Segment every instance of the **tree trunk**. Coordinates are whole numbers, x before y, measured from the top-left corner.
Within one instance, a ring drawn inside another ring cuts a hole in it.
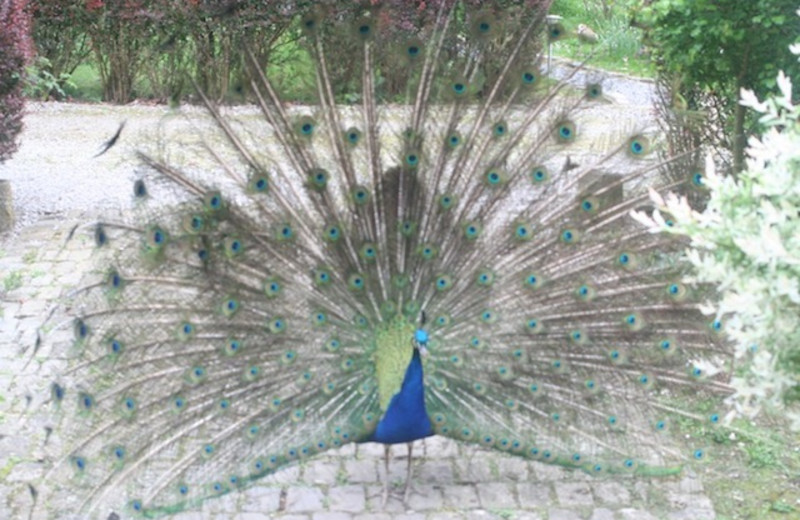
[[[13,199],[10,180],[0,179],[0,232],[9,231],[13,226],[15,222]]]
[[[733,153],[733,173],[738,174],[743,170],[744,165],[746,138],[744,131],[744,126],[746,110],[744,106],[737,102],[735,109],[734,120]],[[741,88],[737,86],[737,92],[741,92]]]
[[[745,80],[749,66],[749,55],[751,49],[749,45],[745,50],[743,58],[741,62],[740,69],[736,82],[736,90],[735,95],[736,103],[734,115],[733,156],[733,174],[736,175],[742,171],[744,167],[744,163],[746,139],[744,128],[746,111],[744,106],[739,103],[742,89],[748,87]]]

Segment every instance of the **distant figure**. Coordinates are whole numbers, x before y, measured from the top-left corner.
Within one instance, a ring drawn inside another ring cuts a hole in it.
[[[593,45],[599,42],[599,36],[591,28],[584,24],[579,24],[577,30],[577,35],[579,40],[583,43],[587,43]]]

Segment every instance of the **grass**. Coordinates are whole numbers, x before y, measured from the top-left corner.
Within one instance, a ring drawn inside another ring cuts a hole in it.
[[[656,78],[655,66],[648,60],[637,56],[637,50],[630,48],[631,41],[623,41],[615,43],[616,47],[612,47],[610,43],[603,42],[591,48],[579,42],[574,37],[556,43],[553,48],[553,55],[559,57],[577,61],[582,61],[588,58],[587,65],[610,72],[622,73],[645,78]]]
[[[657,76],[654,64],[642,54],[642,30],[630,26],[630,9],[635,5],[631,1],[621,1],[609,11],[610,17],[603,12],[598,2],[588,2],[589,7],[587,11],[587,2],[574,0],[555,0],[550,12],[563,17],[563,23],[569,35],[553,45],[554,56],[582,61],[591,55],[590,64],[594,67],[613,72],[618,72],[651,78]],[[599,43],[593,46],[580,42],[575,35],[579,24],[585,24],[597,33],[600,38]]]
[[[6,479],[16,465],[22,461],[17,457],[10,457],[4,467],[0,468],[0,482]]]
[[[347,472],[341,465],[336,474],[335,481],[337,485],[341,486],[345,485],[349,483],[349,477]]]
[[[706,467],[702,476],[705,491],[714,505],[718,520],[744,520],[748,519],[773,520],[786,520],[800,517],[800,447],[797,433],[790,432],[786,424],[776,418],[762,418],[759,423],[743,420],[735,421],[732,432],[723,428],[710,433],[680,429],[681,434],[690,437],[704,436],[713,439],[715,456]]]
[[[9,292],[19,288],[23,285],[23,279],[22,272],[17,270],[10,273],[3,278],[3,286],[4,292]]]
[[[86,63],[78,66],[70,78],[72,85],[65,87],[65,93],[76,100],[98,102],[103,101],[103,89],[98,71],[94,65]]]
[[[800,518],[800,435],[789,430],[787,422],[781,418],[763,415],[754,420],[736,419],[730,427],[713,425],[678,416],[670,417],[669,438],[674,442],[682,443],[681,450],[688,453],[699,446],[704,447],[707,457],[703,462],[690,464],[691,470],[699,475],[705,495],[709,497],[719,520],[786,520]],[[689,402],[677,397],[664,403],[679,409],[690,409],[703,416],[719,411],[720,403],[714,399]],[[668,507],[668,496],[658,498]]]
[[[800,512],[798,506],[800,498],[796,484],[797,475],[792,476],[781,472],[777,472],[772,468],[752,469],[744,475],[738,472],[738,465],[733,459],[723,475],[718,473],[704,476],[703,480],[706,490],[714,505],[718,520],[742,520],[749,519],[772,520],[788,520],[797,517]]]

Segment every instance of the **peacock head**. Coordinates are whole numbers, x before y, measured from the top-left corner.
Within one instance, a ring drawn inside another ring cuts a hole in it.
[[[419,350],[421,355],[427,355],[427,345],[429,338],[427,331],[419,327],[414,334],[414,348]]]

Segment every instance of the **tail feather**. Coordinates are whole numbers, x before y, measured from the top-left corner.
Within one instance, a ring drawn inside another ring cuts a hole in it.
[[[515,12],[505,17],[445,2],[416,34],[386,34],[385,11],[337,22],[331,12],[315,11],[299,20],[315,68],[317,100],[313,108],[288,106],[254,54],[247,50],[259,120],[219,107],[197,89],[217,130],[186,151],[183,165],[151,151],[137,154],[147,171],[134,187],[136,203],[129,222],[106,222],[94,229],[101,265],[95,277],[73,295],[79,303],[69,364],[52,387],[59,453],[46,480],[57,494],[80,492],[79,509],[94,514],[107,504],[153,515],[181,510],[241,487],[285,465],[347,443],[372,439],[396,381],[410,361],[414,328],[424,327],[430,336],[423,361],[426,408],[436,434],[591,473],[666,472],[706,455],[701,449],[681,450],[664,433],[672,421],[688,419],[713,428],[720,420],[707,406],[725,392],[731,353],[699,307],[709,290],[681,283],[685,268],[676,255],[684,245],[668,236],[649,233],[628,216],[631,211],[651,208],[647,190],[680,190],[689,179],[661,171],[684,158],[657,158],[658,141],[646,127],[628,133],[605,124],[595,132],[592,106],[603,102],[596,77],[585,91],[575,91],[569,77],[552,82],[539,73],[545,11]],[[336,65],[345,61],[360,81],[355,103],[344,105]],[[406,88],[386,84],[387,66],[404,71]],[[172,206],[164,207],[157,194],[171,195]]]

